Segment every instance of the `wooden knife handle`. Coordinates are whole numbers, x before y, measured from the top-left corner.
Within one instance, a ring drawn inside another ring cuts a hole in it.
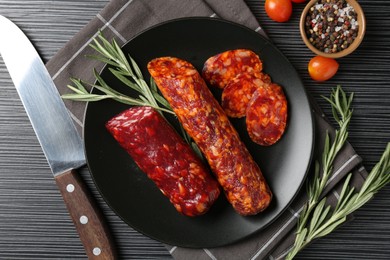
[[[116,259],[116,251],[113,245],[113,241],[109,234],[108,228],[104,221],[103,216],[97,206],[93,201],[91,196],[76,170],[70,170],[55,177],[56,181],[71,217],[79,234],[80,239],[85,248],[88,259]]]

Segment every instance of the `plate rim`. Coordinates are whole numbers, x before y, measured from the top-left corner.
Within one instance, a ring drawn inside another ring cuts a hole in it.
[[[151,26],[137,33],[127,41],[120,46],[122,48],[141,35],[149,31],[168,24],[199,20],[213,22],[218,22],[228,24],[232,26],[238,27],[254,35],[261,38],[269,44],[273,46],[276,51],[280,54],[283,59],[293,67],[293,71],[302,86],[305,100],[306,100],[310,110],[309,114],[311,126],[310,129],[312,141],[310,147],[310,153],[306,169],[302,179],[294,194],[289,201],[268,223],[246,235],[246,236],[241,237],[227,243],[220,243],[215,246],[206,246],[202,245],[196,246],[192,244],[190,245],[179,245],[180,247],[184,247],[197,249],[207,247],[212,248],[230,245],[236,243],[253,236],[268,227],[280,217],[285,212],[301,191],[309,173],[313,161],[315,146],[316,131],[315,118],[313,114],[312,104],[310,96],[307,90],[304,86],[302,79],[296,69],[283,53],[279,49],[276,45],[271,42],[270,39],[250,28],[244,25],[217,17],[212,17],[195,16],[191,17],[185,17],[170,19]],[[131,228],[144,235],[157,241],[171,245],[176,246],[168,241],[144,232],[137,227],[135,227],[127,220],[114,208],[101,190],[90,168],[87,153],[87,149],[85,143],[85,123],[90,102],[87,102],[84,110],[83,121],[83,129],[82,134],[84,146],[84,151],[89,172],[95,186],[104,201],[115,214],[117,216],[127,225]],[[109,65],[105,64],[99,71],[98,74],[101,75],[106,70]],[[91,87],[90,94],[94,91],[95,87]]]

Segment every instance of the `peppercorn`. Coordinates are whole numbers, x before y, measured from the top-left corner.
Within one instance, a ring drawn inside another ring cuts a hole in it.
[[[344,0],[319,0],[310,8],[305,20],[305,30],[310,42],[318,49],[326,53],[334,53],[348,48],[357,36],[358,29],[357,14],[353,8]]]

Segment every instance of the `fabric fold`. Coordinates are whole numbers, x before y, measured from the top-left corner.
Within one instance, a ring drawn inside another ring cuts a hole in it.
[[[205,17],[217,17],[244,25],[264,36],[266,34],[243,0],[168,0],[164,1],[156,0],[111,0],[105,8],[78,33],[47,63],[47,67],[53,79],[61,94],[69,93],[67,85],[71,83],[70,77],[80,78],[88,82],[94,82],[93,69],[100,71],[105,65],[85,57],[94,53],[93,49],[88,46],[101,30],[107,39],[115,38],[120,45],[128,41],[141,32],[159,23],[176,18],[200,16]],[[284,213],[267,228],[252,236],[238,243],[224,247],[208,249],[190,249],[177,247],[173,245],[166,245],[167,249],[175,259],[263,259],[270,255],[274,259],[282,259],[290,247],[294,239],[294,228],[298,217],[306,198],[304,187],[299,194]],[[340,183],[349,172],[354,172],[354,185],[359,188],[366,174],[364,167],[361,166],[361,158],[356,154],[351,145],[347,144],[335,161],[335,170],[328,184],[326,193],[334,203],[337,199],[337,193]],[[322,149],[322,141],[326,132],[334,132],[333,127],[326,121],[316,103],[312,100],[317,130],[316,135],[317,140],[316,153],[320,153]],[[81,135],[83,131],[83,118],[86,104],[82,102],[64,101]]]

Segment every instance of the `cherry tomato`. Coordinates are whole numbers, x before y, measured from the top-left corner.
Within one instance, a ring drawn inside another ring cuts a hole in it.
[[[307,1],[305,0],[291,0],[292,2],[297,3],[303,3]]]
[[[314,56],[310,61],[308,65],[308,70],[309,74],[313,80],[318,81],[325,81],[331,78],[335,75],[338,70],[339,66],[338,62],[334,59],[320,56]]]
[[[292,5],[291,0],[266,0],[265,3],[265,10],[268,16],[273,20],[277,22],[285,22],[289,20],[292,13]]]

